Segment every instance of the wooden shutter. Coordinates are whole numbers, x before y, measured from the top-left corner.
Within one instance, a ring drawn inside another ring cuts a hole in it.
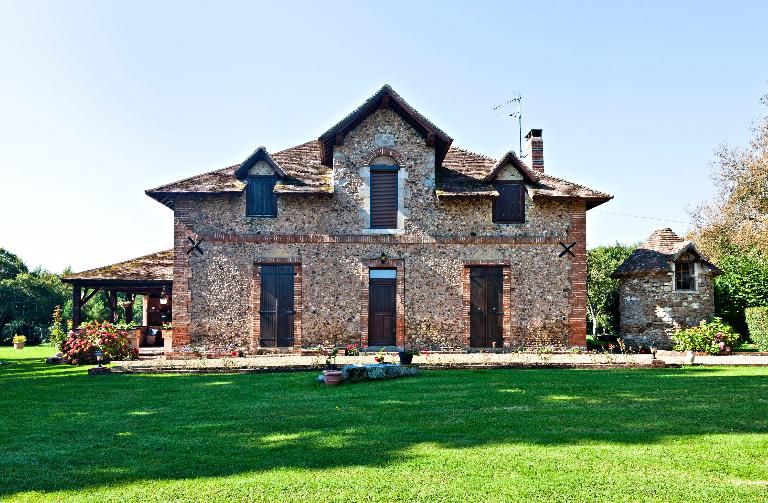
[[[496,188],[499,193],[499,197],[495,200],[493,215],[493,221],[499,223],[521,223],[525,222],[525,201],[524,196],[525,192],[525,188],[524,184],[516,182],[501,182],[496,184]]]
[[[370,227],[374,229],[397,229],[398,200],[398,193],[397,170],[396,169],[372,169],[370,173],[371,178],[370,199]]]
[[[247,216],[260,216],[273,217],[277,216],[276,196],[274,192],[274,188],[276,181],[275,177],[269,176],[248,177],[246,192]]]

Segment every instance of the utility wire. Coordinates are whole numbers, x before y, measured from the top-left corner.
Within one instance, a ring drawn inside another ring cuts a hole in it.
[[[668,219],[636,215],[617,212],[608,211],[604,210],[592,210],[593,212],[623,216],[642,219],[677,223],[690,225],[693,222],[687,221],[682,221],[680,220]]]

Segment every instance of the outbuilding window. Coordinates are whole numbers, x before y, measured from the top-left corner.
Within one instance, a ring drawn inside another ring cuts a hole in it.
[[[696,278],[695,271],[695,257],[690,254],[686,254],[675,262],[675,290],[695,290],[696,286],[695,282]]]
[[[370,229],[396,229],[398,226],[398,166],[394,165],[370,165]]]
[[[257,217],[277,217],[277,206],[276,195],[274,191],[276,180],[275,176],[248,176],[246,184],[246,215]]]
[[[496,182],[495,187],[499,194],[494,203],[493,210],[493,222],[498,223],[525,223],[525,185],[521,182],[505,182]]]

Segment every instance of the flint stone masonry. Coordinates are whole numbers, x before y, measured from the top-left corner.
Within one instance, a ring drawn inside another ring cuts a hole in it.
[[[300,262],[302,278],[300,346],[361,343],[365,322],[360,299],[368,275],[367,264],[383,254],[402,263],[404,344],[441,348],[465,347],[464,269],[469,264],[509,264],[510,289],[509,304],[505,306],[505,344],[507,348],[585,345],[585,206],[582,200],[526,197],[526,222],[509,226],[492,222],[492,198],[475,198],[438,200],[435,194],[435,149],[394,111],[380,108],[351,130],[333,150],[334,195],[278,196],[278,218],[245,217],[245,194],[178,195],[175,200],[174,311],[174,345],[244,346],[255,350],[251,335],[259,321],[259,306],[253,305],[254,267],[263,261],[284,258]],[[367,208],[368,164],[379,155],[387,155],[399,162],[400,208],[399,228],[379,234],[369,233]],[[559,257],[562,242],[578,241],[575,257]],[[188,253],[187,235],[202,239],[203,254]],[[250,169],[252,174],[267,174],[271,168],[262,161]],[[504,170],[504,179],[520,179],[513,166]]]
[[[627,340],[639,345],[657,344],[662,350],[673,347],[672,335],[679,329],[696,325],[705,320],[709,320],[714,314],[714,289],[711,275],[699,274],[697,289],[693,291],[674,291],[674,273],[665,273],[630,277],[622,279],[620,286],[620,323],[621,335]]]

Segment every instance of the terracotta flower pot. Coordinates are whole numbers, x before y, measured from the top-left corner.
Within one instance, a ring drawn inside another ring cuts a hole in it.
[[[329,386],[336,386],[342,382],[342,372],[335,370],[327,370],[323,372],[325,384]]]
[[[25,345],[25,343],[21,342],[23,343],[14,343],[13,345],[15,349],[20,350],[24,349]]]

